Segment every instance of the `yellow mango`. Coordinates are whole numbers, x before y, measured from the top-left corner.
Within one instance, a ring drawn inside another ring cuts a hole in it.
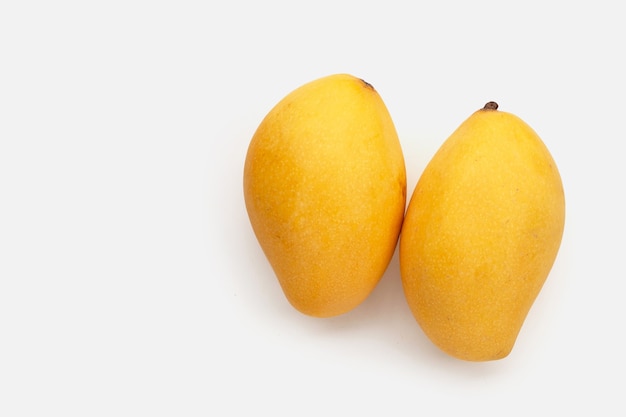
[[[406,201],[406,175],[403,155],[395,127],[387,108],[376,90],[367,82],[347,74],[334,74],[310,82],[287,94],[264,118],[251,139],[245,161],[243,183],[246,208],[255,235],[276,276],[287,299],[299,312],[316,317],[330,317],[348,312],[363,302],[375,287],[389,264],[399,237]]]
[[[497,110],[497,103],[489,102],[460,125],[437,151],[423,172],[410,199],[401,234],[399,248],[401,275],[405,296],[415,318],[429,339],[442,350],[453,357],[470,361],[484,361],[501,359],[509,355],[530,309],[551,270],[561,243],[565,218],[565,198],[561,178],[555,162],[544,143],[532,128],[515,115]]]

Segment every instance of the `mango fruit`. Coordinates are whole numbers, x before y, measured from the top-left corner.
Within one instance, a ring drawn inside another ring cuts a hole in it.
[[[485,361],[501,359],[509,355],[530,309],[551,270],[561,243],[565,219],[565,201],[563,185],[556,164],[544,143],[533,129],[517,116],[498,110],[496,102],[490,102],[463,122],[441,146],[422,172],[409,202],[401,234],[399,248],[401,279],[407,302],[416,320],[431,341],[449,355],[466,361]]]
[[[313,317],[330,317],[348,312],[363,302],[375,287],[388,266],[397,245],[406,203],[406,176],[403,153],[393,121],[382,99],[372,85],[349,74],[335,74],[309,82],[294,90],[276,104],[263,119],[251,139],[245,160],[243,179],[243,188],[246,208],[253,231],[278,280],[287,300],[300,312]]]

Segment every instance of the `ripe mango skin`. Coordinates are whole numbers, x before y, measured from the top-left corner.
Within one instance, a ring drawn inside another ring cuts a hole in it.
[[[399,237],[406,201],[406,176],[403,153],[391,116],[381,98],[371,85],[349,74],[335,74],[307,83],[286,96],[264,118],[251,140],[245,161],[243,181],[246,207],[253,230],[289,302],[302,313],[316,317],[330,317],[348,312],[364,301],[378,283],[391,259]]]
[[[552,267],[561,243],[565,219],[565,200],[562,182],[555,162],[541,139],[528,125],[515,115],[485,108],[474,113],[447,139],[433,157],[420,177],[408,206],[400,238],[400,270],[406,299],[418,323],[432,342],[451,356],[468,361],[486,361],[504,358],[510,353],[525,319]]]

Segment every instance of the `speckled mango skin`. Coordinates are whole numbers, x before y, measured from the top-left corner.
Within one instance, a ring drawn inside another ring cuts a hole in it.
[[[509,355],[530,309],[550,272],[560,246],[565,220],[565,200],[562,182],[555,162],[539,136],[523,121],[513,114],[486,108],[474,113],[445,141],[422,173],[409,203],[402,230],[399,252],[402,282],[407,301],[418,323],[431,341],[450,356],[469,361],[484,361],[501,359]]]
[[[291,92],[268,113],[253,136],[245,159],[243,185],[246,207],[253,230],[289,302],[302,313],[316,317],[329,317],[346,313],[362,303],[376,286],[390,262],[399,237],[406,201],[406,177],[404,159],[396,130],[385,104],[372,86],[360,79],[347,74],[336,74],[312,81]]]

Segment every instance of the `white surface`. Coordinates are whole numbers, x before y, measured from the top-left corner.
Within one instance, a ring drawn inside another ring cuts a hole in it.
[[[4,2],[0,7],[0,416],[92,416],[309,415],[550,415],[624,415],[623,378],[626,367],[624,356],[624,205],[625,29],[618,1],[585,3],[475,1],[463,2],[333,2],[153,2],[132,0],[103,2]],[[392,114],[405,152],[410,194],[427,161],[447,136],[473,111],[491,99],[526,120],[544,139],[560,168],[567,195],[567,225],[559,257],[508,358],[490,363],[466,363],[445,356],[427,340],[411,316],[402,294],[396,256],[378,287],[364,304],[344,316],[325,320],[307,318],[289,307],[251,231],[242,197],[242,169],[248,142],[262,117],[285,94],[307,81],[336,72],[350,72],[375,85]]]

